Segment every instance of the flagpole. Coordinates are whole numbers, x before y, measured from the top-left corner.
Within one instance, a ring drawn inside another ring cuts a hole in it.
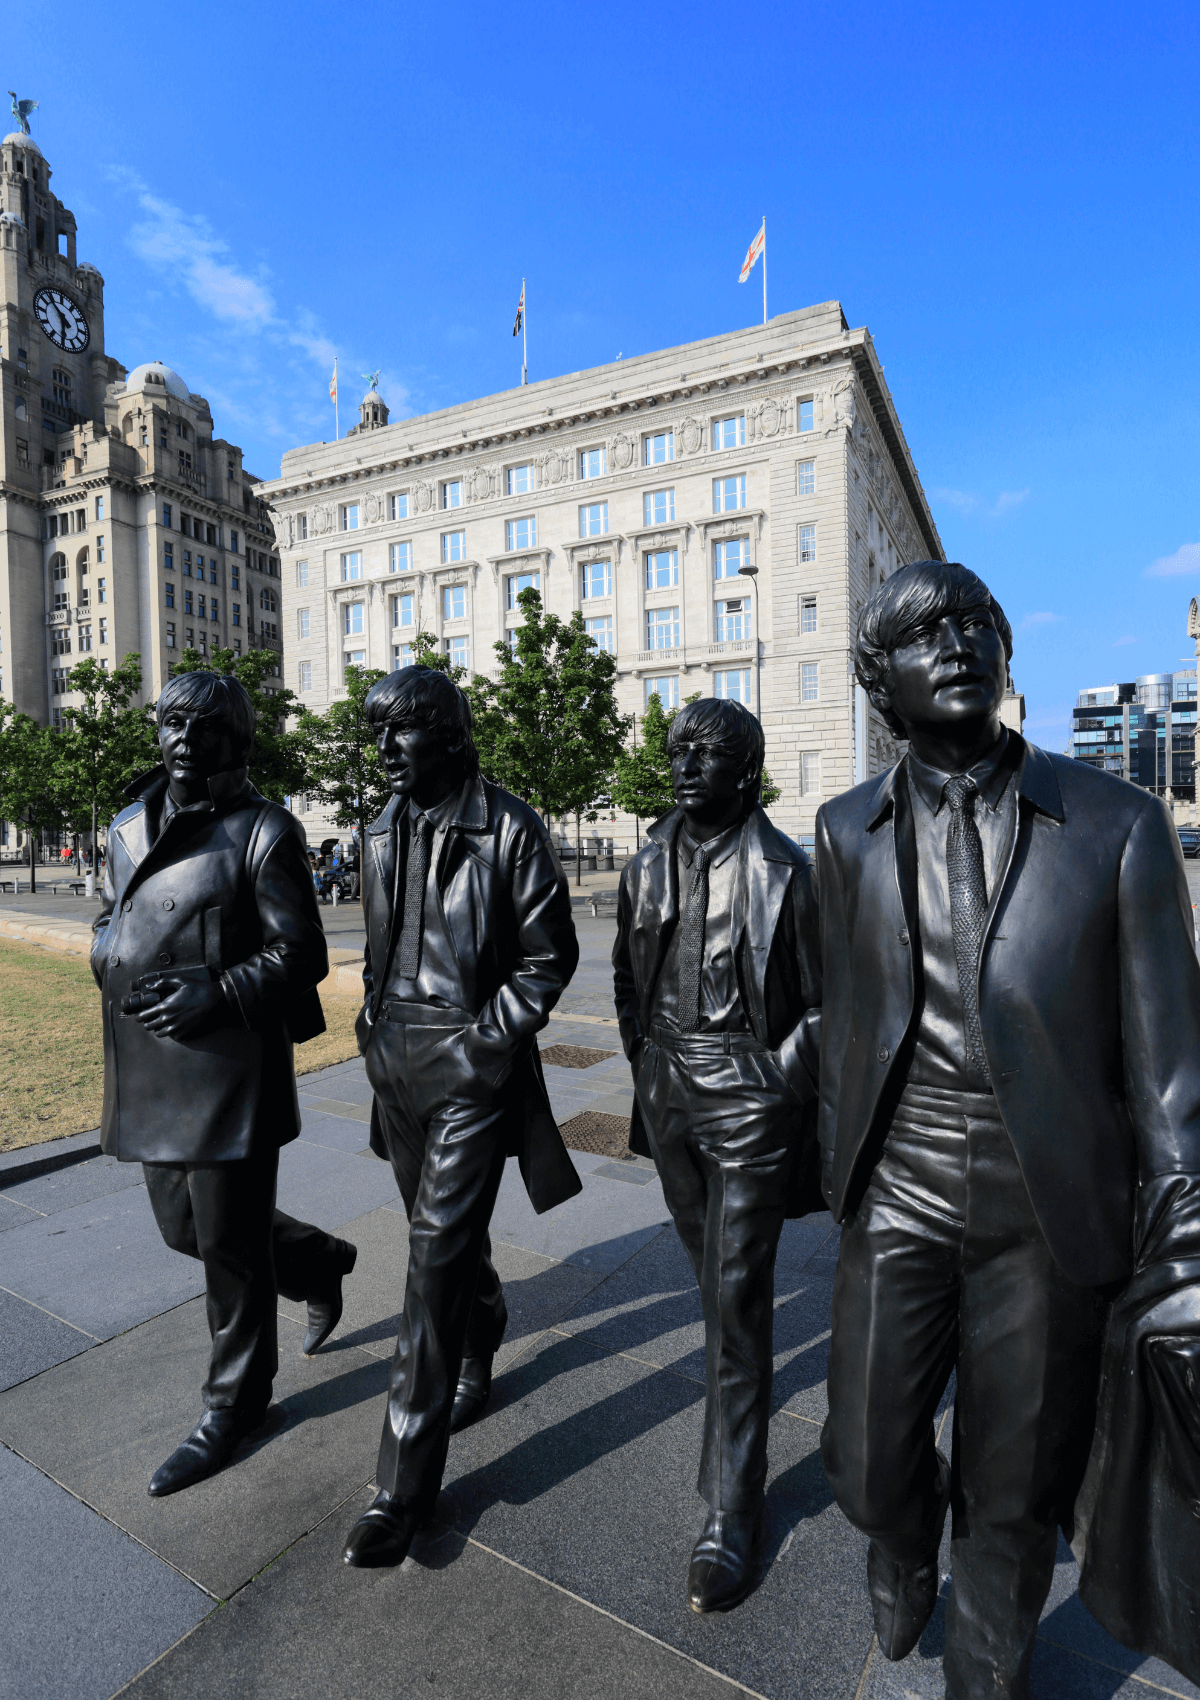
[[[528,381],[527,374],[527,314],[526,281],[523,276],[522,285],[522,301],[523,305],[522,318],[523,358],[522,379],[522,386],[527,385]]]
[[[767,325],[767,255],[765,225],[765,214],[762,221],[763,239],[763,324]]]

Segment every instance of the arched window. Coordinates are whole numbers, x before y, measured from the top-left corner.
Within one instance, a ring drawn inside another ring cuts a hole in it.
[[[57,552],[50,560],[51,576],[53,581],[65,580],[67,576],[67,564],[65,556]]]
[[[89,562],[89,550],[86,545],[78,552],[76,564],[79,571],[83,573],[87,573]]]
[[[122,423],[122,435],[127,438],[132,435],[133,427],[133,417],[132,413],[128,413],[125,417]]]

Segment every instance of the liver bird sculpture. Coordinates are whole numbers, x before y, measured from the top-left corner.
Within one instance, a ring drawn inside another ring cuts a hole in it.
[[[26,135],[31,134],[27,116],[37,109],[39,103],[35,100],[19,100],[15,92],[9,90],[12,103],[12,113],[18,122],[22,133]]]

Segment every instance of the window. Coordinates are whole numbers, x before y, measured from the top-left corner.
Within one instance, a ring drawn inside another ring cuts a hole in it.
[[[613,654],[613,620],[611,615],[605,615],[584,620],[585,631],[594,643],[598,650]]]
[[[608,505],[606,501],[583,506],[579,510],[579,536],[584,537],[608,534]]]
[[[345,531],[359,529],[359,503],[341,505],[341,529]]]
[[[819,663],[801,663],[801,702],[815,702],[819,700]]]
[[[207,657],[207,635],[206,631],[202,629],[199,634],[198,646],[201,656]]]
[[[240,585],[239,565],[235,562],[230,564],[230,583],[232,589],[239,589]]]
[[[61,668],[54,668],[52,672],[52,693],[56,695],[62,694],[68,690],[68,670]]]
[[[646,525],[662,524],[674,521],[674,489],[666,489],[644,493],[644,521]]]
[[[799,558],[802,563],[816,561],[815,525],[801,525],[799,529]]]
[[[106,559],[105,546],[105,536],[99,535],[96,540],[97,560],[100,564],[104,563]]]
[[[749,707],[751,703],[751,669],[718,670],[714,675],[714,695],[719,698],[736,701]]]
[[[190,588],[184,587],[184,611],[190,614],[194,614],[194,604],[193,593]]]
[[[362,669],[365,665],[365,650],[357,649],[345,652],[343,661],[344,669],[348,670],[352,666]]]
[[[184,476],[190,477],[192,473],[192,458],[190,452],[186,451],[180,450],[178,455],[179,465],[179,473]]]
[[[97,583],[97,601],[102,604],[107,602],[106,577],[99,577]]]
[[[535,571],[526,573],[510,575],[506,580],[507,591],[506,606],[510,610],[518,607],[518,597],[524,590],[531,589],[540,592],[540,572]]]
[[[341,555],[341,578],[343,582],[361,580],[363,576],[361,551]]]
[[[657,695],[664,710],[669,711],[679,707],[679,679],[677,675],[652,678],[645,680],[645,700],[648,705],[651,695]]]
[[[746,480],[744,474],[713,480],[713,512],[716,513],[744,508],[746,504]]]
[[[107,618],[103,617],[99,619],[99,634],[98,641],[101,646],[107,645],[108,639],[108,623]]]
[[[188,626],[184,633],[186,647],[194,647],[194,629]]]
[[[175,591],[173,583],[167,582],[165,585],[165,606],[171,608],[175,608]]]
[[[241,640],[235,638],[232,642],[232,650],[235,656],[240,656],[242,652],[241,644]]]
[[[800,790],[802,796],[818,795],[821,791],[821,752],[806,751],[801,753]]]
[[[296,516],[296,537],[297,541],[306,541],[308,536],[307,523],[307,514],[302,512]],[[232,469],[230,468],[229,476],[232,477]]]
[[[537,547],[537,522],[535,516],[529,516],[506,522],[506,551],[512,551]]]
[[[441,542],[441,555],[443,563],[447,563],[466,559],[465,530],[442,534]]]
[[[240,626],[241,622],[241,611],[240,604],[236,603],[232,604],[231,622],[234,627]]]
[[[798,430],[802,433],[814,430],[813,401],[812,398],[798,401]]]
[[[508,468],[506,478],[506,489],[508,495],[531,493],[534,489],[534,465],[530,463],[524,465]]]
[[[185,549],[182,556],[183,563],[182,570],[183,576],[192,577],[191,552]],[[203,576],[201,571],[201,577]]]
[[[601,446],[584,450],[580,453],[579,472],[581,479],[588,479],[607,475],[607,455],[606,446]]]
[[[810,460],[797,463],[797,488],[799,494],[811,494],[815,492],[815,461]]]
[[[606,560],[585,563],[581,569],[581,594],[584,599],[608,597],[612,594],[612,578],[611,563]]]
[[[673,431],[668,431],[648,436],[644,439],[644,464],[649,465],[662,464],[673,460]]]
[[[646,617],[646,650],[665,649],[673,649],[679,647],[679,610],[677,606],[647,610]]]
[[[230,535],[230,550],[235,553],[238,551],[238,531],[231,528]]]
[[[268,612],[278,612],[278,598],[276,593],[265,586],[260,592],[259,604],[261,609]]]
[[[172,523],[172,509],[170,504],[163,504],[162,509],[162,524],[165,529],[171,529]]]
[[[673,549],[648,553],[645,558],[646,568],[646,589],[651,590],[673,587],[679,583],[677,550]]]
[[[309,584],[309,564],[307,560],[303,560],[296,563],[296,583],[299,588],[307,588]]]
[[[743,446],[745,441],[745,414],[740,414],[713,421],[712,433],[712,447],[714,451]]]
[[[463,486],[461,480],[444,481],[441,486],[441,505],[443,509],[451,509],[461,507],[463,500]]]
[[[715,642],[740,642],[750,635],[750,598],[746,597],[719,601],[715,605]]]
[[[219,606],[216,598],[210,599],[210,617],[215,623],[219,618]]]
[[[802,595],[800,599],[799,612],[799,629],[802,634],[811,633],[818,631],[817,600],[816,595]]]
[[[412,571],[412,542],[391,543],[390,549],[389,564],[391,573]]]
[[[465,668],[469,666],[469,641],[466,635],[448,637],[445,642],[445,651],[451,662],[452,666]]]
[[[730,579],[738,576],[742,566],[749,564],[749,539],[731,539],[714,544],[714,580]]]
[[[410,592],[391,597],[392,621],[393,627],[411,627],[414,623],[414,594]]]
[[[392,648],[393,668],[400,668],[407,667],[414,664],[414,650],[412,644],[396,644]]]
[[[105,500],[102,495],[95,498],[95,518],[97,522],[102,522],[105,517]]]
[[[467,614],[466,585],[444,586],[443,593],[443,619],[448,621],[465,619]]]
[[[303,661],[299,664],[298,675],[299,692],[306,693],[312,690],[312,661]]]
[[[302,640],[310,639],[310,609],[302,608],[297,611],[298,627],[298,637]]]
[[[409,492],[402,492],[389,495],[389,516],[391,520],[405,519],[409,517]]]
[[[343,604],[343,635],[361,635],[364,631],[364,620],[365,604],[361,602],[351,602]]]

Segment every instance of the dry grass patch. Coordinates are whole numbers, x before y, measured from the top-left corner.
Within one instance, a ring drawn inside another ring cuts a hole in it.
[[[100,999],[86,959],[19,941],[0,939],[0,1151],[10,1150],[98,1128],[102,1113],[103,1059]],[[328,1031],[295,1050],[297,1073],[307,1073],[358,1055],[352,1026],[362,1002],[356,997],[322,992]]]

